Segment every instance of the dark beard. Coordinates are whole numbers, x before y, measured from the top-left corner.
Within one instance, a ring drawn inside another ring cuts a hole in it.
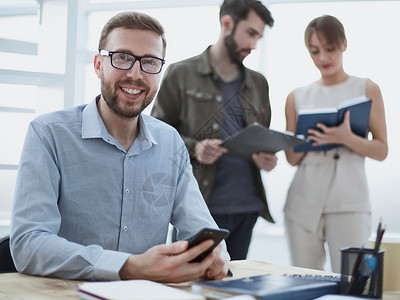
[[[110,109],[112,111],[117,115],[123,118],[128,119],[133,119],[139,116],[142,111],[150,104],[155,94],[154,92],[150,93],[149,88],[143,81],[139,80],[131,81],[133,80],[118,81],[114,83],[114,88],[111,87],[111,85],[106,83],[102,77],[101,80],[101,91],[103,98]],[[146,95],[145,100],[141,103],[140,107],[136,109],[132,108],[133,109],[127,109],[121,106],[116,91],[121,84],[134,85],[138,87],[144,88]]]
[[[241,67],[243,66],[243,61],[240,57],[240,51],[238,51],[238,46],[233,37],[235,30],[233,30],[233,32],[229,35],[224,38],[224,43],[227,50],[228,55],[231,61]]]

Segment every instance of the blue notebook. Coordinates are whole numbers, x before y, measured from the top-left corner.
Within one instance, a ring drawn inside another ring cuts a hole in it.
[[[322,123],[328,126],[338,126],[343,120],[345,111],[350,110],[350,123],[352,132],[362,137],[366,137],[368,126],[370,112],[372,101],[364,97],[360,97],[345,101],[344,103],[337,108],[306,109],[299,111],[297,123],[296,136],[307,138],[307,129],[317,129],[316,124],[318,123]],[[342,145],[338,144],[332,144],[312,147],[310,140],[309,142],[295,147],[293,152],[320,151],[325,151]]]
[[[196,282],[192,284],[192,290],[203,295],[210,298],[220,296],[227,297],[235,295],[250,295],[261,300],[304,300],[313,299],[328,294],[339,294],[339,283],[330,281],[307,280],[303,278],[299,278],[270,274],[266,275],[255,276],[233,280],[211,281]]]

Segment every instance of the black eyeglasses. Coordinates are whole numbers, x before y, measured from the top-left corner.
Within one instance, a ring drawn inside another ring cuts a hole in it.
[[[111,56],[111,64],[114,68],[122,70],[127,70],[131,69],[136,61],[139,61],[141,70],[146,73],[151,74],[157,74],[161,72],[162,68],[165,63],[165,60],[160,58],[149,56],[138,56],[122,52],[114,51],[101,50],[100,53],[101,56]]]

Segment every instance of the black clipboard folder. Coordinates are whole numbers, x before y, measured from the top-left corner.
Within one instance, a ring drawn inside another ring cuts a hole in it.
[[[273,153],[306,143],[306,140],[301,138],[296,137],[290,133],[282,132],[270,129],[256,122],[245,127],[222,142],[221,146],[228,148],[228,155],[230,155],[245,159],[251,159],[251,154],[260,152]]]

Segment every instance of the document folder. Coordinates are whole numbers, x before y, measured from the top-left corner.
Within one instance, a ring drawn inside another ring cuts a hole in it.
[[[262,152],[273,153],[306,143],[305,139],[298,138],[291,134],[270,129],[258,123],[253,123],[244,128],[226,139],[221,145],[228,149],[228,155],[230,155],[246,159],[250,159],[252,154],[255,153]]]

